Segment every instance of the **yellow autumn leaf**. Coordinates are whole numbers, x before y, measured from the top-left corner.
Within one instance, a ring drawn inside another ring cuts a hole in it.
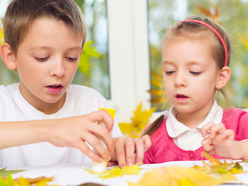
[[[0,26],[0,46],[4,41],[4,39],[3,30]]]
[[[119,123],[120,130],[125,134],[131,137],[135,137],[135,138],[140,136],[144,128],[148,123],[149,125],[149,119],[152,115],[155,110],[155,108],[151,108],[147,110],[146,109],[142,109],[142,102],[140,102],[136,109],[133,113],[133,117],[131,117],[131,121],[130,123],[126,122]]]
[[[244,173],[243,168],[240,164],[239,162],[234,163],[231,159],[230,162],[231,163],[227,163],[226,159],[225,161],[224,159],[222,163],[218,158],[215,158],[204,151],[203,152],[204,156],[208,159],[210,164],[209,165],[206,161],[202,160],[203,166],[200,166],[196,165],[191,168],[193,168],[206,173],[211,174],[219,173],[224,174],[231,174]]]
[[[242,38],[241,39],[241,40],[244,44],[246,48],[247,50],[248,48],[248,41],[246,39]]]
[[[156,86],[159,87],[163,87],[163,82],[155,79],[151,79],[150,82],[151,84]]]
[[[124,166],[121,170],[119,167],[115,167],[111,169],[109,169],[106,171],[102,173],[100,173],[94,172],[88,169],[83,168],[83,169],[92,174],[98,174],[98,177],[104,179],[104,180],[107,179],[118,177],[123,177],[125,175],[135,175],[139,174],[141,169],[143,168],[139,167],[140,163],[138,164],[136,164],[132,166]]]
[[[207,174],[198,170],[189,168],[181,167],[160,167],[147,171],[143,176],[138,182],[134,183],[128,182],[128,186],[148,186],[152,185],[161,186],[166,186],[166,185],[170,186],[174,185],[183,186],[207,186],[218,185],[225,182],[230,181],[237,180],[237,178],[231,175],[222,175],[218,177],[215,177]]]
[[[128,134],[132,133],[135,129],[135,125],[133,125],[130,123],[120,123],[118,124],[121,131]]]
[[[214,7],[214,11],[212,10],[211,12],[211,8],[206,8],[201,6],[197,6],[197,7],[200,11],[201,13],[208,17],[209,17],[219,24],[220,24],[219,17],[219,11],[217,6]]]

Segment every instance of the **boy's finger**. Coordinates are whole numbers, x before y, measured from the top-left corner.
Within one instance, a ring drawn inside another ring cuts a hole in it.
[[[104,160],[109,161],[110,159],[110,155],[106,148],[102,143],[104,143],[103,141],[101,142],[99,138],[92,134],[88,133],[87,132],[84,136],[83,140],[87,141],[95,150],[98,154],[99,152],[99,156],[101,156]]]
[[[83,153],[91,159],[95,161],[100,162],[103,160],[102,157],[92,151],[84,142],[81,142],[76,144],[80,144],[79,145],[75,147],[77,148]]]
[[[113,119],[107,111],[103,109],[104,110],[100,110],[90,113],[89,116],[90,120],[95,123],[97,122],[100,123],[98,122],[103,122],[106,126],[106,127],[109,131],[113,131],[112,130],[114,124],[114,120]]]
[[[125,166],[126,166],[125,152],[124,145],[124,139],[121,137],[117,137],[117,139],[116,137],[114,141],[115,143],[115,150],[118,162],[119,167],[121,168]]]
[[[109,152],[113,152],[114,150],[114,141],[111,135],[111,134],[107,128],[101,125],[100,125],[93,123],[89,126],[88,131],[91,133],[95,135],[103,141],[107,148]]]

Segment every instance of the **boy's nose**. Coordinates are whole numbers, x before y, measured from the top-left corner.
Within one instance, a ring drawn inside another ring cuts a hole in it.
[[[65,70],[64,63],[62,59],[58,59],[60,60],[57,60],[53,62],[53,66],[51,72],[51,76],[55,76],[60,77],[64,76],[65,72]]]
[[[186,81],[185,76],[182,72],[178,72],[175,79],[175,85],[178,86],[186,86]]]

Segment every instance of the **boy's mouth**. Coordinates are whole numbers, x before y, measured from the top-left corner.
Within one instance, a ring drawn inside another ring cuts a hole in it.
[[[56,85],[52,85],[46,86],[46,87],[49,92],[53,94],[58,94],[62,91],[63,87],[63,86],[59,84],[58,85],[54,84]]]
[[[59,88],[64,86],[61,85],[50,85],[46,87],[55,88]]]

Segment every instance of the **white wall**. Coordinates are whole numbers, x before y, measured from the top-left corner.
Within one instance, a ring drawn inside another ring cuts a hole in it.
[[[116,109],[116,116],[117,122],[128,122],[132,116],[133,112],[140,102],[143,101],[144,108],[150,108],[150,103],[147,101],[151,98],[147,91],[150,89],[149,80],[149,57],[148,40],[147,17],[147,0],[107,0],[109,25],[109,50],[110,68],[111,90],[111,98],[110,102],[112,107]]]

